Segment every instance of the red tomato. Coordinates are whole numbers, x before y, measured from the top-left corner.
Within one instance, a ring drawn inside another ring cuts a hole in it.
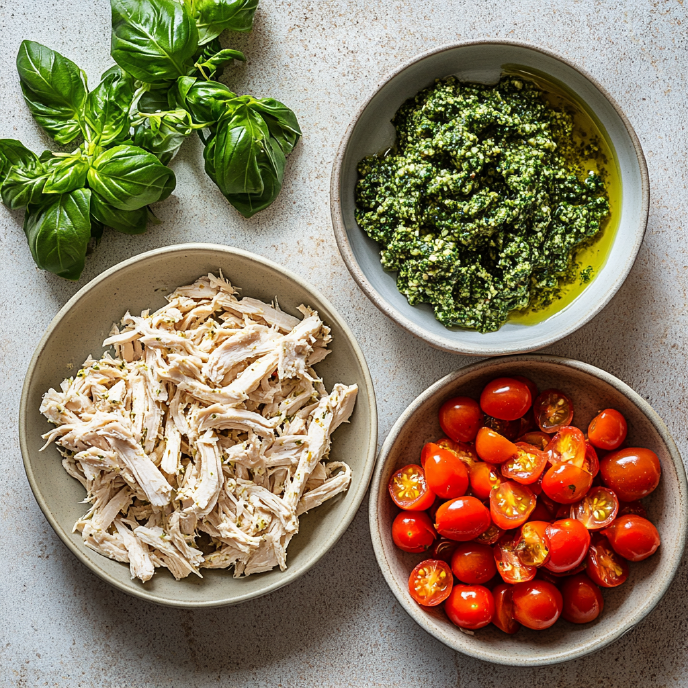
[[[544,565],[549,560],[550,552],[550,547],[549,538],[546,532],[547,527],[550,525],[548,521],[529,521],[522,526],[517,537],[515,548],[520,560],[524,565],[538,567]]]
[[[484,505],[475,497],[461,497],[442,504],[437,511],[435,528],[439,534],[449,539],[457,541],[470,541],[488,529],[491,523],[490,513]]]
[[[434,443],[449,450],[455,450],[458,445],[452,440],[448,438],[443,438]],[[432,443],[427,443],[426,445]]]
[[[464,462],[452,451],[433,444],[424,446],[433,448],[426,453],[426,460],[424,466],[426,479],[429,489],[442,499],[453,499],[464,495],[469,484],[468,471]]]
[[[502,463],[518,452],[516,445],[504,437],[490,429],[485,427],[481,427],[478,432],[475,445],[478,456],[484,461],[497,464]]]
[[[640,499],[650,494],[658,485],[661,474],[661,467],[657,455],[649,449],[637,448],[628,448],[615,451],[605,456],[600,465],[600,470],[604,484],[615,492],[618,498],[623,501],[630,502]]]
[[[494,431],[512,441],[520,434],[521,426],[520,420],[516,421],[507,421],[494,418],[490,416],[486,416],[483,421],[482,427],[486,427]]]
[[[497,569],[505,583],[513,584],[531,580],[535,577],[537,570],[535,566],[527,566],[522,563],[516,551],[516,536],[511,533],[505,533],[503,537],[498,541],[494,547],[493,551]]]
[[[534,446],[541,450],[545,450],[551,439],[551,436],[541,431],[529,431],[519,437],[517,442],[523,442]]]
[[[439,410],[439,423],[444,433],[453,440],[457,442],[472,442],[475,438],[483,416],[477,401],[467,397],[456,397],[445,402]]]
[[[550,543],[550,560],[544,565],[547,569],[555,573],[562,573],[579,566],[587,554],[591,539],[588,531],[579,520],[571,519],[562,519],[548,525],[546,529],[546,533]]]
[[[582,468],[595,477],[599,474],[599,464],[598,455],[594,447],[590,443],[586,441],[586,449],[584,462]]]
[[[410,464],[396,471],[390,479],[388,490],[393,501],[401,509],[412,511],[423,511],[431,507],[435,498],[434,494],[429,488],[422,467],[415,464]]]
[[[543,472],[548,461],[548,457],[546,453],[529,444],[519,442],[515,444],[518,449],[517,454],[508,459],[501,466],[502,475],[507,478],[523,484],[531,484],[537,482],[540,476]]]
[[[422,552],[428,549],[436,538],[436,534],[429,516],[424,512],[407,512],[403,511],[398,514],[393,523],[392,530],[392,535],[395,545],[404,551],[413,553]]]
[[[598,585],[605,587],[615,587],[625,582],[629,574],[629,567],[625,560],[613,550],[608,540],[600,535],[596,535],[591,544],[587,555],[586,568],[587,575]]]
[[[563,607],[563,600],[562,595],[554,585],[544,580],[535,580],[514,585],[512,594],[515,620],[527,627],[536,630],[541,630],[551,627],[557,620],[561,614]]]
[[[492,545],[496,543],[500,538],[504,532],[503,530],[491,523],[488,529],[480,535],[474,539],[474,543],[475,542],[487,545]]]
[[[457,442],[452,450],[465,464],[469,470],[473,465],[479,461],[473,444]]]
[[[632,502],[620,502],[620,508],[618,514],[619,518],[621,516],[632,514],[647,518],[647,514],[646,510],[641,501],[634,501]]]
[[[660,545],[660,536],[655,526],[648,520],[642,517],[634,515],[627,515],[616,519],[611,525],[602,532],[616,553],[628,560],[635,562],[641,561],[654,554]]]
[[[496,567],[492,550],[489,546],[473,542],[469,542],[458,546],[451,560],[451,569],[457,579],[463,583],[472,585],[485,583],[493,578],[496,573]]]
[[[445,604],[445,610],[450,620],[458,627],[475,630],[484,627],[492,621],[495,610],[494,600],[491,592],[482,585],[456,585]]]
[[[537,386],[533,381],[528,378],[524,376],[518,375],[514,375],[512,378],[523,383],[527,386],[531,394],[532,401],[536,399],[539,393]]]
[[[498,486],[502,481],[499,471],[494,465],[482,462],[478,462],[471,467],[469,474],[470,483],[473,493],[480,499],[488,499],[492,489]]]
[[[560,504],[569,504],[579,501],[586,495],[592,484],[592,475],[581,468],[569,463],[561,463],[548,469],[544,476],[542,483],[543,492],[551,499]]]
[[[573,426],[566,426],[559,429],[552,439],[547,448],[550,462],[554,465],[561,463],[569,463],[582,468],[584,467],[586,448],[585,437],[579,429]]]
[[[551,512],[547,508],[542,502],[540,497],[538,497],[535,509],[533,511],[529,517],[528,522],[537,521],[543,521],[550,522],[553,520]]]
[[[531,393],[527,385],[517,379],[504,377],[495,379],[486,385],[481,394],[480,401],[480,406],[484,413],[495,418],[508,421],[514,421],[520,419],[528,410],[532,403]]]
[[[505,633],[510,634],[516,633],[521,626],[513,617],[513,586],[502,583],[495,587],[492,591],[495,607],[495,611],[492,622],[496,626]]]
[[[555,585],[560,585],[565,578],[572,576],[585,571],[586,569],[586,561],[584,561],[578,566],[565,572],[557,573],[550,571],[543,567],[538,568],[536,578],[546,580]]]
[[[598,414],[590,423],[588,429],[588,438],[592,445],[598,448],[609,451],[614,450],[621,446],[625,439],[627,434],[627,424],[625,419],[621,413],[613,409],[606,409]]]
[[[520,425],[518,435],[522,435],[534,430],[537,426],[532,408],[518,421]]]
[[[617,515],[619,508],[619,502],[613,491],[603,487],[594,487],[587,494],[583,500],[571,506],[570,516],[582,522],[585,527],[589,530],[598,530],[607,527],[613,522]]]
[[[563,605],[562,615],[564,619],[570,622],[579,624],[591,622],[599,616],[604,607],[604,601],[599,587],[584,574],[584,572],[565,579],[561,586]]]
[[[560,391],[554,389],[550,389],[543,392],[538,396],[533,405],[534,414],[539,427],[543,432],[551,434],[557,432],[560,428],[570,425],[574,412],[572,401]]]
[[[452,591],[453,583],[453,576],[449,566],[445,561],[428,559],[417,565],[413,570],[409,578],[409,591],[414,600],[419,604],[425,606],[436,606],[447,599]]]
[[[505,481],[490,493],[490,514],[493,522],[496,526],[505,530],[519,527],[526,522],[536,505],[536,497],[528,487],[512,481]]]
[[[451,563],[451,559],[458,545],[457,542],[444,538],[439,538],[431,548],[429,553],[432,559],[438,559],[450,564]]]

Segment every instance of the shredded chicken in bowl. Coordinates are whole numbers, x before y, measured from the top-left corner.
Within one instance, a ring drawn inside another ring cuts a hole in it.
[[[115,357],[106,352],[98,361],[89,356],[75,377],[63,380],[60,390],[49,389],[39,409],[57,427],[44,435],[47,446],[55,441],[67,472],[84,485],[91,508],[74,526],[87,546],[112,559],[129,563],[132,577],[150,581],[156,567],[167,567],[177,580],[206,568],[234,568],[235,578],[286,566],[286,548],[299,527],[299,516],[348,488],[352,475],[348,464],[329,460],[331,434],[352,415],[358,388],[336,383],[329,395],[313,367],[329,353],[330,330],[313,310],[301,305],[302,320],[260,301],[241,296],[225,278],[211,274],[174,291],[163,308],[137,317],[127,314],[102,345],[114,347]]]

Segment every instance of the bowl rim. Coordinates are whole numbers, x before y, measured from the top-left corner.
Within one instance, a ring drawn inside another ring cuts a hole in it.
[[[631,622],[600,637],[596,637],[584,646],[533,659],[514,657],[510,659],[491,656],[489,651],[480,649],[474,650],[469,645],[460,647],[449,642],[449,638],[436,630],[432,618],[419,612],[419,606],[410,600],[407,589],[400,588],[392,574],[382,542],[379,515],[381,501],[387,499],[387,488],[380,483],[391,449],[403,427],[423,403],[451,382],[474,372],[487,371],[495,365],[509,365],[524,361],[559,365],[591,375],[605,382],[624,395],[643,412],[656,430],[665,444],[676,469],[684,515],[687,510],[688,487],[685,469],[680,453],[665,423],[649,403],[623,381],[602,369],[575,359],[545,354],[523,354],[488,359],[459,368],[435,382],[410,403],[392,427],[381,448],[371,484],[369,502],[369,524],[374,553],[386,582],[402,607],[421,628],[455,651],[489,662],[509,666],[544,666],[573,660],[598,651],[614,642],[631,630],[655,608],[672,584],[682,560],[682,554],[675,556],[670,572],[647,605],[633,615]],[[678,543],[677,553],[683,553],[685,549],[688,524],[684,517],[680,531],[677,535]],[[457,630],[456,637],[462,640],[466,637]]]
[[[100,274],[77,291],[54,316],[40,340],[29,363],[22,388],[19,411],[19,441],[25,472],[35,499],[51,527],[66,546],[79,560],[100,578],[123,592],[158,605],[190,609],[229,606],[257,598],[275,591],[289,584],[308,571],[338,542],[355,516],[367,492],[376,460],[378,424],[374,386],[364,355],[353,333],[332,303],[317,289],[290,270],[260,255],[233,247],[208,243],[194,242],[161,247],[138,255],[118,263]],[[88,559],[55,518],[35,479],[27,441],[29,412],[28,400],[38,358],[44,351],[55,329],[66,314],[79,302],[88,297],[94,287],[112,277],[124,268],[153,259],[162,254],[191,252],[214,252],[247,258],[285,276],[314,296],[333,315],[330,319],[340,327],[351,346],[362,371],[364,388],[358,391],[366,395],[370,408],[370,430],[362,473],[362,479],[356,491],[345,493],[353,496],[342,518],[322,541],[307,566],[300,570],[286,568],[276,580],[259,591],[239,595],[230,599],[225,598],[197,601],[188,601],[152,594],[145,590],[121,583],[96,563]]]
[[[557,52],[521,40],[489,39],[475,39],[448,43],[423,52],[406,61],[382,78],[357,110],[346,130],[333,161],[330,184],[330,212],[336,241],[341,255],[351,275],[362,291],[379,310],[409,333],[425,341],[435,348],[448,352],[474,356],[490,356],[516,354],[540,349],[550,345],[568,336],[587,323],[603,310],[624,283],[634,264],[643,241],[648,222],[650,198],[649,176],[646,159],[637,135],[630,121],[617,102],[605,87],[586,70]],[[431,334],[401,313],[376,290],[366,277],[354,255],[343,219],[340,189],[343,160],[354,130],[364,111],[381,89],[409,67],[429,57],[458,48],[484,45],[503,45],[525,48],[542,54],[559,61],[576,71],[591,83],[606,98],[621,120],[632,142],[639,168],[641,182],[642,204],[638,218],[640,231],[636,232],[631,258],[603,297],[581,317],[565,328],[561,335],[544,335],[532,345],[504,347],[497,345],[462,343],[441,335]]]

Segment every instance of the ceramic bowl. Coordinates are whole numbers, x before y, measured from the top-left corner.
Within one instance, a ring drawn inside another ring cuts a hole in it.
[[[325,555],[349,526],[366,492],[375,460],[377,432],[376,406],[371,378],[362,352],[344,320],[321,294],[293,273],[261,257],[238,249],[206,244],[189,244],[156,249],[114,266],[82,288],[57,314],[40,342],[31,361],[22,391],[19,428],[21,448],[28,479],[38,504],[57,534],[78,559],[104,580],[123,591],[155,603],[188,608],[220,606],[238,603],[269,593],[297,579]],[[234,580],[231,571],[203,569],[203,579],[192,576],[177,582],[165,569],[158,569],[150,582],[131,581],[128,565],[112,561],[85,547],[79,533],[72,533],[73,524],[85,511],[83,487],[63,470],[57,450],[53,445],[40,454],[41,435],[52,427],[38,411],[42,395],[78,369],[89,353],[98,358],[113,322],[119,322],[127,309],[136,314],[147,308],[156,309],[165,304],[165,295],[204,274],[220,270],[247,295],[269,302],[277,296],[284,311],[301,317],[295,308],[304,303],[314,308],[333,331],[332,353],[316,367],[329,390],[335,382],[359,385],[359,394],[351,422],[340,427],[333,436],[332,459],[348,462],[354,472],[349,490],[300,518],[300,531],[289,546],[286,572],[276,570]]]
[[[605,647],[630,630],[652,610],[670,586],[682,558],[688,521],[686,476],[680,455],[664,423],[646,401],[619,379],[595,367],[575,360],[543,355],[525,355],[484,361],[453,372],[432,385],[409,406],[394,425],[382,448],[372,481],[369,508],[371,534],[375,553],[386,581],[404,609],[422,628],[453,649],[484,661],[517,666],[531,666],[553,664],[581,657]],[[621,587],[603,590],[605,606],[602,614],[592,624],[576,625],[561,619],[547,631],[534,631],[523,627],[514,635],[508,635],[490,625],[468,636],[452,624],[441,608],[423,608],[415,603],[408,592],[408,577],[413,567],[424,558],[422,554],[407,554],[395,547],[391,535],[391,525],[399,510],[390,499],[387,489],[388,481],[395,470],[410,463],[418,463],[422,444],[442,436],[438,421],[438,410],[444,401],[456,395],[477,398],[484,385],[493,378],[521,374],[533,380],[542,389],[557,387],[572,398],[575,410],[573,423],[584,429],[601,408],[614,408],[623,413],[629,424],[628,444],[652,449],[660,457],[662,477],[658,488],[644,500],[649,517],[659,530],[662,543],[656,554],[642,562],[630,564],[630,577]]]
[[[331,180],[331,212],[336,239],[342,256],[352,276],[367,296],[380,310],[406,330],[440,349],[463,354],[487,356],[520,353],[545,347],[575,331],[600,312],[624,282],[634,262],[645,232],[649,205],[649,187],[646,163],[639,141],[630,123],[608,92],[591,76],[567,60],[550,52],[524,43],[500,41],[473,41],[444,46],[414,58],[385,79],[359,109],[348,128],[335,158]],[[364,157],[386,150],[394,143],[395,133],[391,120],[402,103],[439,78],[454,75],[466,82],[497,83],[504,68],[517,66],[549,76],[552,81],[561,83],[591,112],[606,133],[617,158],[623,190],[618,230],[606,264],[578,298],[556,314],[537,324],[506,323],[499,331],[485,334],[465,329],[446,328],[436,320],[429,304],[411,306],[396,287],[396,273],[385,272],[380,263],[380,248],[356,223],[354,195],[358,164]]]

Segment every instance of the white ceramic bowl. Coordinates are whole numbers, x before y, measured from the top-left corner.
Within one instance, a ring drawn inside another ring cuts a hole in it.
[[[486,356],[525,352],[545,347],[570,334],[594,317],[609,301],[624,281],[634,262],[645,232],[649,205],[649,185],[646,163],[639,141],[630,123],[608,92],[591,76],[567,60],[548,51],[520,42],[494,41],[472,41],[444,46],[415,57],[384,80],[363,104],[352,121],[343,139],[334,162],[331,183],[331,212],[337,243],[347,267],[362,290],[380,310],[408,331],[440,349],[463,354]],[[462,81],[496,83],[506,65],[534,69],[565,85],[593,112],[606,132],[618,159],[623,191],[621,214],[615,240],[607,261],[593,281],[575,301],[545,321],[532,325],[506,323],[499,331],[485,334],[470,330],[445,328],[435,317],[429,303],[412,307],[396,287],[396,274],[383,271],[380,263],[379,246],[356,224],[354,195],[358,163],[365,157],[388,148],[396,135],[390,121],[402,103],[438,78],[455,75]]]
[[[382,448],[372,481],[369,508],[371,535],[375,553],[386,581],[404,609],[422,628],[453,649],[485,661],[514,666],[532,666],[558,663],[580,657],[604,648],[630,630],[654,608],[671,584],[683,556],[688,520],[688,492],[684,467],[676,446],[663,422],[649,404],[618,378],[588,364],[555,356],[525,355],[484,361],[461,369],[439,380],[416,399],[404,412],[393,427]],[[647,447],[656,452],[661,462],[662,476],[658,488],[644,500],[649,517],[659,530],[662,543],[655,555],[640,563],[630,563],[630,577],[621,587],[603,590],[605,605],[602,615],[592,623],[579,625],[560,620],[547,631],[534,631],[523,627],[514,635],[507,635],[492,625],[479,630],[472,636],[464,634],[453,625],[441,609],[423,608],[415,603],[408,592],[408,579],[411,569],[426,556],[402,552],[392,542],[391,525],[399,510],[389,498],[387,486],[393,472],[404,465],[418,463],[423,443],[442,437],[437,413],[444,400],[459,395],[477,398],[484,385],[493,378],[521,374],[533,380],[540,389],[559,388],[573,399],[575,411],[573,423],[583,429],[602,408],[617,408],[629,422],[628,445]]]

